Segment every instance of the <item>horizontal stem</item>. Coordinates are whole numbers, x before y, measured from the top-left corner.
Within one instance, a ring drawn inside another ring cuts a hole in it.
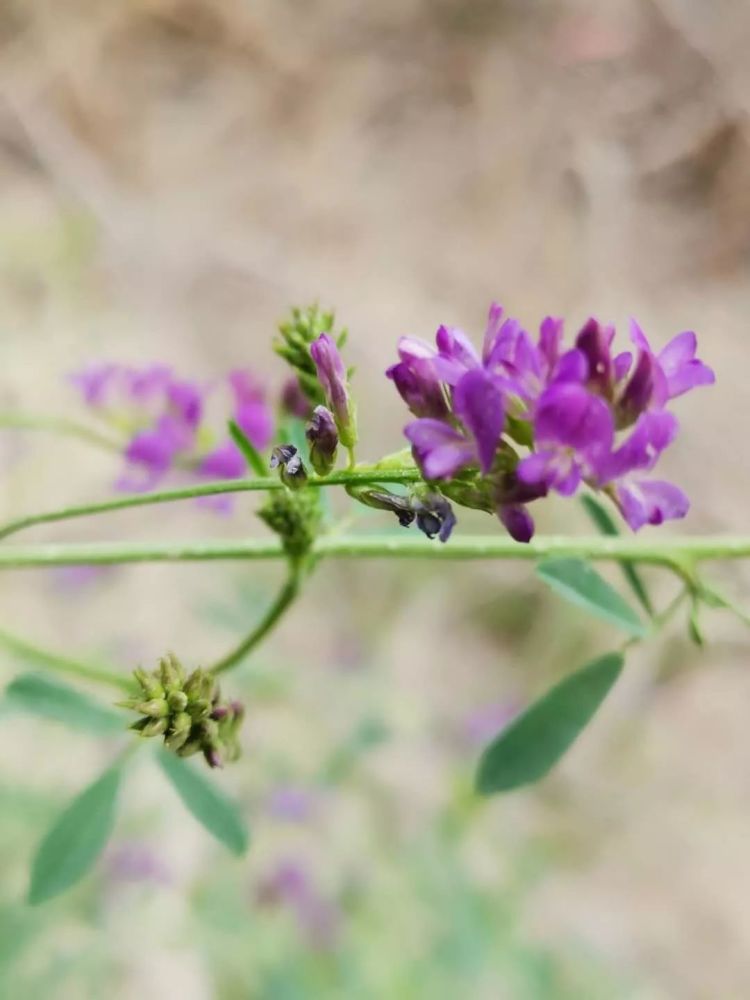
[[[89,444],[93,444],[110,452],[122,454],[124,444],[82,423],[63,418],[33,416],[21,414],[0,414],[0,429],[44,431],[78,439]]]
[[[58,673],[104,684],[125,691],[132,691],[132,683],[129,678],[98,666],[73,660],[37,646],[25,639],[15,635],[4,629],[0,629],[0,645],[30,662]]]
[[[0,527],[0,540],[32,526],[134,508],[222,494],[276,490],[284,488],[278,476],[262,478],[222,480],[206,484],[195,484],[183,488],[125,496],[100,502],[68,507],[30,515],[11,521]],[[313,487],[375,483],[407,483],[421,481],[421,476],[415,468],[379,470],[372,468],[334,472],[325,477],[311,476],[307,484]]]
[[[657,541],[621,537],[583,536],[538,536],[527,544],[519,544],[502,535],[455,537],[445,545],[418,537],[331,535],[318,538],[311,553],[312,557],[366,559],[371,558],[424,559],[442,561],[471,560],[534,560],[552,556],[581,558],[600,561],[624,561],[673,567],[685,562],[750,558],[750,536],[714,536],[670,537]],[[64,565],[95,565],[142,562],[241,560],[270,560],[284,557],[283,547],[277,539],[211,540],[180,542],[57,544],[0,547],[0,569]]]

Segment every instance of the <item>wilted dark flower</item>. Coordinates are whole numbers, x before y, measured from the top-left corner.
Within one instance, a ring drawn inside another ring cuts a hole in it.
[[[273,450],[270,465],[271,470],[279,469],[281,479],[289,489],[299,489],[306,484],[308,476],[300,454],[295,446],[289,444],[277,446]]]

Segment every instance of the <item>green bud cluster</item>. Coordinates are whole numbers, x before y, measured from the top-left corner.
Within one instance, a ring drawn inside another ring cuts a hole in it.
[[[317,376],[317,371],[309,350],[310,344],[323,333],[328,333],[333,337],[339,348],[343,347],[347,337],[346,329],[334,334],[335,315],[333,311],[324,312],[315,304],[304,309],[293,308],[289,319],[279,324],[279,335],[273,345],[276,353],[286,361],[296,374],[302,391],[313,406],[325,404],[325,396]]]
[[[165,746],[183,758],[201,752],[211,767],[218,767],[239,757],[241,752],[238,736],[244,713],[244,707],[238,702],[222,702],[218,683],[210,672],[198,668],[187,674],[178,659],[171,652],[161,660],[157,669],[153,671],[137,669],[132,673],[140,692],[134,697],[118,704],[122,707],[138,712],[141,717],[129,727],[143,737],[163,737]]]
[[[302,560],[309,552],[320,530],[322,515],[320,503],[319,490],[307,488],[294,491],[284,490],[274,491],[264,505],[258,512],[258,516],[280,537],[286,554],[294,561]]]

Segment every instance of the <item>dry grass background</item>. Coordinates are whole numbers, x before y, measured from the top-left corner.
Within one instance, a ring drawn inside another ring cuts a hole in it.
[[[493,296],[530,322],[549,311],[580,320],[593,311],[621,323],[635,313],[656,342],[692,326],[720,385],[683,403],[684,436],[664,463],[694,498],[687,531],[746,531],[748,255],[750,251],[750,10],[744,0],[630,2],[405,0],[375,4],[273,0],[240,4],[224,0],[3,0],[0,7],[0,391],[3,408],[60,413],[73,404],[61,375],[93,358],[170,359],[190,373],[217,373],[244,362],[280,377],[268,345],[275,322],[291,303],[330,302],[349,327],[367,452],[394,446],[402,417],[380,375],[404,331],[428,336],[442,320],[478,331]],[[475,849],[478,869],[493,867],[492,831],[509,822],[517,835],[544,826],[577,848],[537,889],[528,915],[533,934],[553,940],[575,935],[637,974],[647,997],[744,998],[750,991],[747,845],[750,829],[747,647],[740,631],[718,618],[708,628],[715,644],[700,658],[678,638],[634,657],[629,676],[604,719],[565,768],[565,802],[530,801],[497,807]],[[527,572],[485,567],[401,580],[395,600],[390,569],[358,581],[357,567],[329,567],[279,637],[276,649],[292,659],[311,655],[305,633],[346,586],[362,597],[313,642],[316,667],[383,617],[392,623],[374,658],[393,692],[385,701],[402,735],[375,762],[384,782],[423,790],[404,812],[406,825],[442,795],[424,719],[539,683],[513,664],[519,650],[491,642],[471,625],[483,593],[506,596]],[[178,636],[196,659],[211,656],[223,638],[196,621],[191,609],[225,584],[221,569],[138,568],[89,593],[85,607],[64,597],[52,579],[17,573],[0,581],[5,617],[68,649],[109,651],[123,662],[154,656]],[[102,494],[115,469],[71,444],[4,437],[2,515]],[[56,780],[75,786],[94,765],[81,753],[63,761],[29,745],[15,756],[4,741],[3,773],[46,787]],[[143,923],[150,985],[131,979],[122,996],[155,997],[174,957],[157,930],[160,909]],[[151,513],[38,536],[112,538],[118,531],[154,535],[166,529]],[[192,509],[179,509],[168,522],[175,534],[238,531]],[[523,651],[553,662],[554,611],[544,607]],[[317,668],[299,697],[336,727],[326,676]],[[211,995],[195,968],[181,986],[185,998]],[[737,593],[748,593],[749,578],[735,567],[724,574]],[[628,753],[612,754],[610,726],[618,721]],[[552,506],[543,528],[569,524],[565,508]],[[657,683],[666,661],[684,667],[667,683]],[[184,849],[187,872],[202,856],[192,842]],[[274,726],[258,720],[259,742]]]

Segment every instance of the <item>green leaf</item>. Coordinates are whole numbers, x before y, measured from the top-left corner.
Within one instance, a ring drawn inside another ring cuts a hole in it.
[[[552,558],[544,561],[537,566],[537,573],[552,589],[573,603],[587,610],[594,615],[616,625],[632,636],[643,637],[647,631],[643,623],[625,600],[585,561],[572,558]]]
[[[124,730],[125,725],[122,717],[115,711],[67,685],[42,675],[24,674],[14,679],[6,689],[4,703],[8,708],[21,711],[63,723],[75,729],[84,729],[97,734],[109,734]]]
[[[210,780],[174,754],[160,749],[157,759],[161,767],[187,809],[203,827],[238,856],[246,852],[249,840],[248,831],[236,805]]]
[[[616,523],[607,509],[593,497],[584,494],[581,499],[584,507],[592,521],[602,534],[613,537],[621,534]],[[643,608],[651,618],[654,614],[653,605],[640,575],[632,562],[622,561],[619,565],[631,589]]]
[[[122,769],[119,764],[107,771],[76,798],[72,802],[57,820],[41,842],[33,862],[28,902],[36,905],[61,893],[75,884],[89,871],[106,844],[112,830]]]
[[[545,776],[570,747],[593,716],[620,674],[624,663],[622,653],[611,653],[598,658],[564,679],[510,723],[486,749],[480,762],[476,780],[477,791],[484,795],[511,790],[536,781]]]
[[[235,421],[231,420],[228,424],[229,433],[245,459],[250,470],[260,477],[265,477],[268,473],[267,464],[254,446],[247,437],[244,432]]]

